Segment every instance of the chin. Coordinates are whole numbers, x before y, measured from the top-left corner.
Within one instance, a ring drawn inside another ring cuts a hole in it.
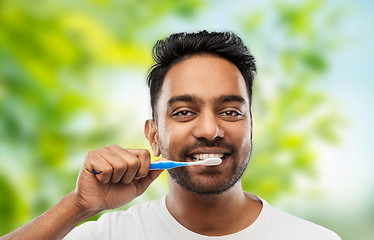
[[[240,179],[242,174],[234,175],[229,174],[225,177],[222,176],[222,174],[206,174],[198,176],[192,176],[186,171],[179,171],[180,169],[173,169],[169,170],[169,174],[174,181],[182,187],[187,190],[193,193],[201,195],[217,195],[222,193],[226,191],[235,185]]]

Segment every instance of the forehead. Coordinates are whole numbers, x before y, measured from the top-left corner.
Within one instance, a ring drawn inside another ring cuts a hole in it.
[[[180,95],[192,95],[200,97],[204,99],[215,98],[226,95],[239,95],[248,102],[249,99],[244,78],[238,68],[232,63],[225,59],[210,55],[197,55],[184,60],[176,64],[169,69],[165,76],[159,100],[159,103],[165,103],[169,98]]]

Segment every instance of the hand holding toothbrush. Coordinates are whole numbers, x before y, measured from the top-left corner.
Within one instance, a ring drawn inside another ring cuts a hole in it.
[[[142,149],[124,149],[115,144],[108,147],[102,147],[96,150],[89,152],[86,157],[83,166],[80,171],[75,192],[77,204],[85,211],[95,211],[99,212],[103,210],[116,208],[124,205],[130,202],[135,198],[143,193],[154,180],[161,174],[162,170],[149,171],[151,160],[151,156],[148,150]]]

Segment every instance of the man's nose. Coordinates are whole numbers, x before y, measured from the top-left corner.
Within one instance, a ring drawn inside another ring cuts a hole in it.
[[[213,140],[217,138],[223,138],[224,136],[224,132],[219,123],[219,119],[217,117],[214,113],[201,113],[198,117],[198,121],[196,121],[196,126],[194,127],[193,134],[195,138],[199,139],[204,138],[208,140]]]

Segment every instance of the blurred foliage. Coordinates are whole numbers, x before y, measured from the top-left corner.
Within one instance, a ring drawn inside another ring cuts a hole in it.
[[[278,1],[274,3],[273,12],[257,10],[252,14],[245,17],[242,21],[242,25],[246,32],[245,36],[248,42],[262,41],[266,39],[265,49],[266,63],[258,62],[259,75],[255,84],[253,106],[254,125],[253,150],[250,164],[242,180],[245,190],[257,193],[270,201],[274,201],[283,195],[292,194],[296,189],[300,176],[305,179],[312,179],[317,177],[318,145],[322,143],[335,144],[339,143],[338,129],[342,126],[343,122],[337,111],[333,108],[326,95],[315,87],[318,81],[328,69],[329,55],[333,52],[338,41],[334,36],[325,33],[338,23],[339,9],[328,12],[324,11],[323,1],[307,1],[287,3]],[[268,32],[263,32],[263,25],[271,25],[271,38],[267,37]],[[335,15],[334,21],[330,20],[332,15]],[[279,62],[267,61],[273,59]],[[316,194],[311,188],[311,194]]]
[[[139,68],[145,71],[151,65],[150,50],[155,41],[165,35],[160,31],[166,19],[193,19],[196,13],[214,2],[192,1],[118,0],[52,1],[0,0],[0,204],[0,236],[44,212],[74,188],[77,174],[84,156],[88,151],[103,145],[129,143],[132,147],[147,148],[141,132],[134,138],[121,135],[119,129],[137,120],[129,113],[114,124],[106,117],[111,110],[103,95],[108,79],[94,77],[96,69],[119,68]],[[334,129],[341,119],[330,109],[323,109],[328,98],[313,88],[315,81],[328,70],[328,54],[334,47],[333,39],[319,34],[321,28],[328,28],[337,22],[338,17],[330,18],[335,14],[321,12],[323,1],[307,1],[298,5],[275,2],[272,8],[274,19],[265,9],[251,10],[239,23],[246,43],[267,39],[269,46],[260,55],[273,60],[266,63],[259,62],[259,74],[253,103],[254,119],[254,148],[250,165],[243,178],[244,189],[258,194],[268,200],[272,200],[295,189],[295,175],[316,177],[315,166],[319,151],[314,147],[322,141],[335,144],[338,140]],[[161,180],[151,187],[142,198],[134,203],[159,196],[167,189],[165,175]],[[270,29],[277,29],[270,38],[264,30],[270,24]],[[133,108],[132,103],[124,104],[122,110]],[[326,19],[316,19],[322,14]]]
[[[78,156],[81,164],[84,157],[83,153],[101,146],[113,143],[114,139],[119,139],[118,132],[119,124],[113,125],[105,118],[108,108],[100,97],[101,89],[105,84],[105,79],[98,80],[92,77],[92,71],[113,66],[123,67],[128,66],[147,68],[151,65],[150,49],[146,47],[156,41],[147,36],[147,31],[170,11],[183,17],[190,17],[200,5],[200,1],[141,1],[95,1],[37,1],[13,0],[0,2],[0,134],[1,138],[0,155],[0,236],[42,213],[59,200],[65,194],[74,188],[78,169],[72,161]],[[145,147],[144,142],[134,139],[133,146]]]

